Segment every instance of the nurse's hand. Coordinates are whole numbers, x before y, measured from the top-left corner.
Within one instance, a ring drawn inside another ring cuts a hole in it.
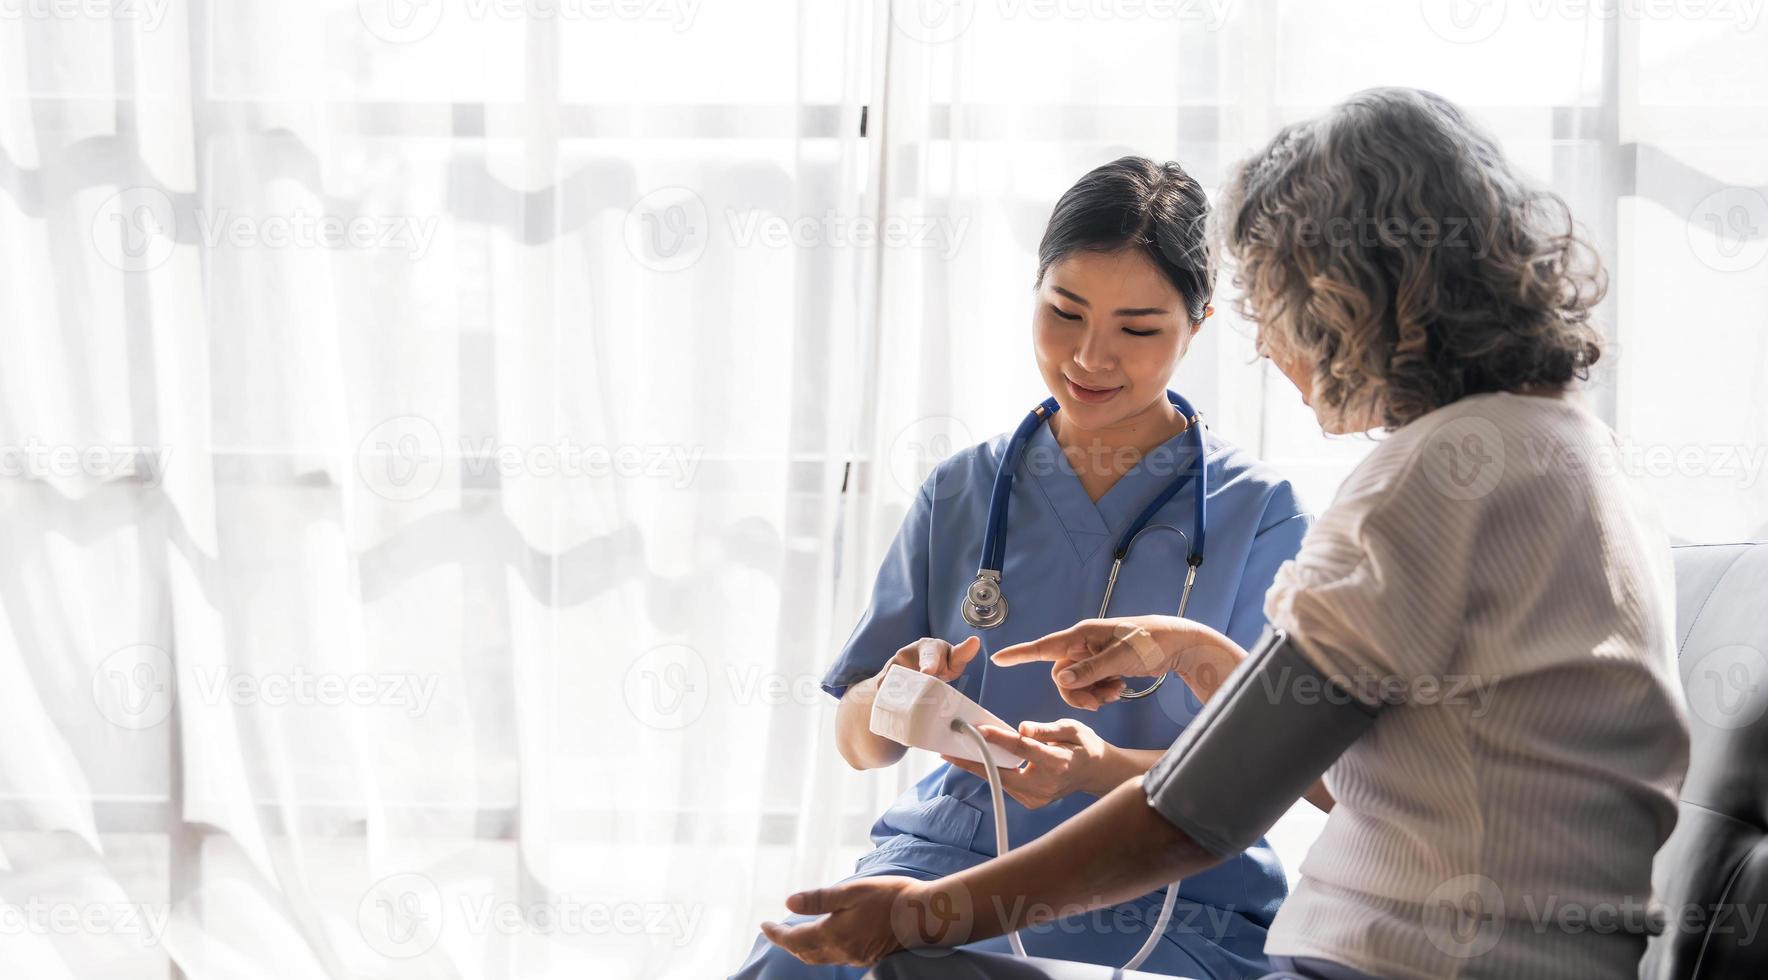
[[[1010,666],[1038,661],[1052,662],[1052,676],[1065,703],[1091,711],[1118,699],[1125,687],[1124,677],[1154,677],[1176,671],[1204,702],[1245,654],[1234,642],[1208,626],[1176,616],[1144,616],[1086,620],[1035,641],[1009,646],[991,656],[995,665]]]
[[[1000,770],[1003,791],[1027,808],[1035,810],[1078,791],[1101,795],[1121,783],[1122,775],[1113,760],[1113,748],[1086,725],[1070,718],[1047,723],[1024,722],[1017,732],[990,725],[978,727],[985,740],[1026,760],[1025,767]],[[986,767],[981,763],[949,756],[941,756],[954,766],[986,780]]]
[[[897,950],[909,947],[958,944],[967,939],[968,917],[950,914],[944,907],[951,905],[921,881],[907,877],[883,876],[857,879],[824,888],[800,892],[787,898],[786,905],[792,913],[825,916],[814,921],[793,925],[764,922],[759,926],[768,939],[805,963],[868,966]]]
[[[981,638],[972,635],[955,646],[939,638],[925,637],[901,648],[886,666],[886,672],[891,664],[898,664],[947,682],[956,680],[979,651]]]

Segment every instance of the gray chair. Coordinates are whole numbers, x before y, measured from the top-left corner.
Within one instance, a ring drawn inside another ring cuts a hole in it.
[[[1707,978],[1768,977],[1768,936],[1755,936],[1768,905],[1768,543],[1675,548],[1680,665],[1689,707],[1692,757],[1681,795],[1678,823],[1654,862],[1653,891],[1666,912],[1665,931],[1651,940],[1639,974],[1646,980],[1703,980]]]
[[[1768,978],[1768,936],[1754,935],[1768,906],[1768,543],[1679,547],[1674,550],[1679,661],[1690,710],[1691,762],[1682,793],[1678,823],[1654,861],[1653,892],[1668,914],[1665,931],[1651,940],[1640,970],[1641,980],[1707,980],[1711,978]],[[1126,980],[1154,975],[1058,961],[958,952],[937,959],[906,952],[886,959],[874,972],[878,980]]]

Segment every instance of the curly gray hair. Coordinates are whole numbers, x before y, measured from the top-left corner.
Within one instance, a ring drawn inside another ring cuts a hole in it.
[[[1566,387],[1574,378],[1585,379],[1600,355],[1600,336],[1589,319],[1607,287],[1596,250],[1581,237],[1562,198],[1528,184],[1512,169],[1494,141],[1441,96],[1413,89],[1383,88],[1360,92],[1317,119],[1288,126],[1234,172],[1217,213],[1221,241],[1233,263],[1239,313],[1258,324],[1260,350],[1286,353],[1312,368],[1314,405],[1347,429],[1394,428],[1467,395],[1492,391]]]

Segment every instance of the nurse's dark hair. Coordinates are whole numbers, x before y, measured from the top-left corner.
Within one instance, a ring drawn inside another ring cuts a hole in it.
[[[1091,170],[1059,198],[1040,242],[1036,285],[1040,285],[1051,266],[1078,251],[1111,252],[1134,248],[1144,253],[1183,297],[1189,321],[1202,321],[1213,292],[1215,275],[1207,237],[1209,204],[1201,186],[1177,162],[1158,164],[1147,158],[1127,156]]]
[[[1288,125],[1230,176],[1217,215],[1243,318],[1257,324],[1260,349],[1298,361],[1312,376],[1312,403],[1355,429],[1394,428],[1473,393],[1563,388],[1587,376],[1601,354],[1601,338],[1590,319],[1607,286],[1598,255],[1576,225],[1563,199],[1523,178],[1492,138],[1443,97],[1413,88],[1380,88],[1359,92],[1316,119]]]

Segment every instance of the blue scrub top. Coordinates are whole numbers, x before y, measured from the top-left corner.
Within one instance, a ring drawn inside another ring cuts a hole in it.
[[[980,635],[983,648],[953,685],[1008,723],[1077,718],[1114,746],[1143,749],[1169,748],[1202,705],[1176,676],[1149,698],[1112,704],[1090,713],[1062,702],[1045,663],[997,668],[988,654],[1097,616],[1118,536],[1176,475],[1195,465],[1194,438],[1183,432],[1148,454],[1096,503],[1089,498],[1046,424],[1035,430],[1012,486],[1002,584],[1010,605],[1007,622],[991,630],[975,630],[961,619],[961,600],[978,567],[993,480],[1009,439],[1003,434],[943,461],[923,484],[881,566],[868,609],[822,683],[838,699],[851,684],[877,674],[900,648],[924,636],[955,643]],[[1250,648],[1266,625],[1262,603],[1279,565],[1295,555],[1309,524],[1288,483],[1248,454],[1204,430],[1209,494],[1207,549],[1186,614]],[[943,763],[883,814],[871,830],[875,849],[855,866],[859,874],[916,873],[922,877],[949,875],[995,855],[992,806],[986,781]],[[1263,935],[1287,889],[1279,859],[1262,839],[1246,851],[1182,883],[1169,934],[1218,977],[1263,972]],[[1156,514],[1123,565],[1109,615],[1176,614],[1187,566],[1187,539],[1193,526],[1194,492],[1188,483]],[[1097,801],[1090,794],[1078,793],[1035,810],[1007,798],[1009,844],[1021,847]],[[1129,903],[1135,916],[1152,920],[1165,889]],[[1030,954],[1082,959],[1050,944],[1025,934]]]

